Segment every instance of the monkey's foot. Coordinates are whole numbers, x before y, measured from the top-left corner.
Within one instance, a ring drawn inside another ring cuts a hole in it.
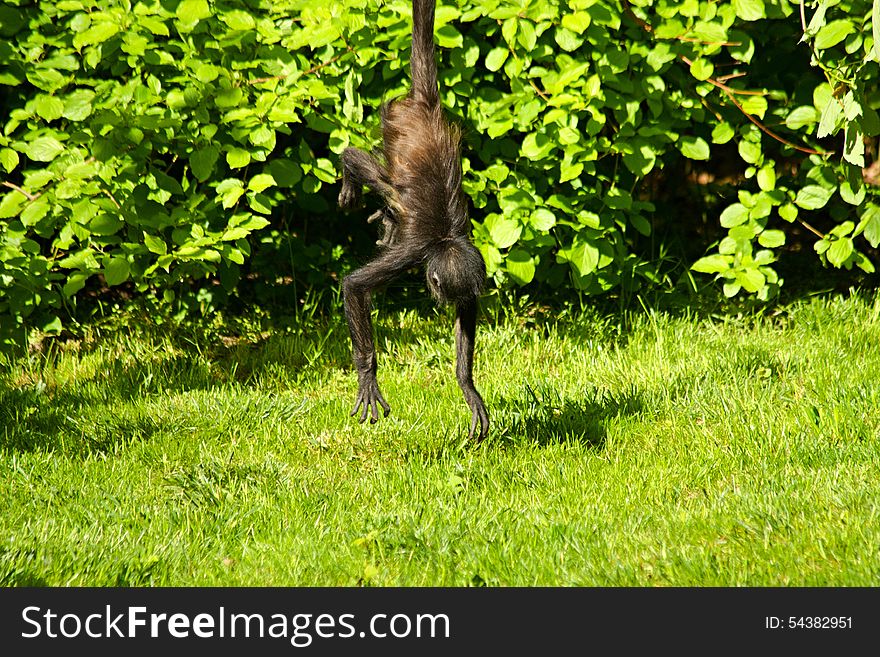
[[[376,241],[377,245],[385,247],[389,246],[394,242],[397,228],[397,221],[392,212],[389,208],[383,208],[378,210],[368,217],[367,222],[371,224],[380,219],[382,220],[382,237]]]
[[[387,210],[383,208],[376,211],[367,218],[367,223],[371,224],[380,219],[384,222],[386,218],[386,214]]]
[[[376,381],[370,381],[360,385],[355,405],[350,415],[354,417],[362,406],[361,414],[358,420],[362,424],[367,418],[369,413],[371,424],[378,421],[378,407],[381,406],[383,410],[383,416],[387,417],[391,410],[389,405],[382,395]]]
[[[351,209],[355,207],[360,203],[361,195],[360,190],[346,181],[344,179],[338,196],[338,204],[341,209]]]
[[[487,411],[484,404],[480,401],[476,401],[471,405],[472,415],[470,431],[468,436],[469,440],[474,438],[475,432],[478,422],[480,426],[480,431],[476,442],[481,442],[487,436],[489,428],[489,419]]]

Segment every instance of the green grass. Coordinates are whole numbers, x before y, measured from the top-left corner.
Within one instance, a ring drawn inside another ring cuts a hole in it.
[[[593,316],[480,326],[476,378],[492,413],[493,432],[479,447],[466,442],[469,416],[453,376],[450,317],[421,318],[405,313],[379,319],[380,385],[394,412],[375,426],[360,426],[347,415],[356,393],[344,324],[323,330],[270,332],[255,339],[225,341],[147,326],[53,347],[3,369],[0,387],[0,585],[754,585],[880,586],[880,297],[802,301],[767,317],[700,318],[651,313],[632,316],[622,330],[617,318]]]

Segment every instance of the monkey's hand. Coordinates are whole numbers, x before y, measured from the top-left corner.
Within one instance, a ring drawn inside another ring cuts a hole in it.
[[[489,428],[489,417],[484,403],[479,395],[467,396],[467,401],[472,413],[471,425],[468,438],[473,439],[478,422],[481,429],[476,442],[481,442],[487,436]]]
[[[389,405],[381,394],[378,384],[374,376],[362,378],[359,382],[359,389],[355,405],[350,415],[355,416],[361,408],[361,412],[358,422],[363,423],[367,418],[369,413],[371,424],[377,422],[378,418],[378,407],[382,406],[384,417],[387,417],[391,410]]]
[[[346,210],[355,208],[360,203],[361,197],[361,191],[359,187],[352,184],[347,179],[343,178],[341,188],[338,197],[338,203],[339,207]]]

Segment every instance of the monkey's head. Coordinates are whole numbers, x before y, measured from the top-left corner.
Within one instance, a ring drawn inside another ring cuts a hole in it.
[[[444,239],[429,256],[426,263],[426,274],[429,290],[436,301],[442,305],[478,296],[482,290],[486,276],[485,262],[478,249],[465,238]]]

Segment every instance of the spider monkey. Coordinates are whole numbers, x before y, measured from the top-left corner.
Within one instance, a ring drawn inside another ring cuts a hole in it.
[[[479,423],[478,441],[488,434],[489,418],[483,399],[475,387],[472,374],[478,301],[486,276],[485,261],[469,239],[470,224],[467,201],[461,187],[460,129],[444,119],[439,97],[433,32],[434,28],[435,0],[413,0],[413,21],[411,55],[411,88],[407,95],[381,107],[383,145],[377,157],[355,148],[346,148],[342,156],[343,172],[338,202],[343,210],[357,207],[364,186],[381,196],[386,206],[368,219],[369,223],[381,219],[383,232],[377,257],[343,279],[344,303],[358,378],[358,391],[352,417],[361,409],[359,421],[377,422],[379,405],[387,416],[391,409],[377,385],[377,365],[370,314],[371,292],[413,267],[424,266],[429,290],[439,304],[455,304],[456,378],[472,414],[469,438],[473,438]]]

